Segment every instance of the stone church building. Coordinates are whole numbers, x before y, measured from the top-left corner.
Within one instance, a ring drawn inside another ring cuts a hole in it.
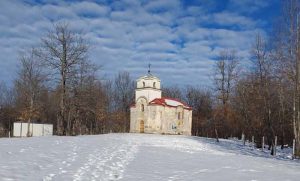
[[[152,75],[149,70],[148,75],[141,77],[137,80],[137,86],[135,92],[135,104],[131,106],[130,111],[130,132],[135,133],[149,133],[172,134],[176,134],[191,135],[192,117],[192,108],[186,104],[178,100],[170,98],[162,98],[161,83],[160,79]]]

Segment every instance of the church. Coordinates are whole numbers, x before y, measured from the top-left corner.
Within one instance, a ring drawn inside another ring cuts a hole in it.
[[[135,102],[130,108],[130,132],[135,133],[147,133],[170,134],[174,134],[191,135],[192,117],[192,108],[183,102],[172,98],[162,98],[161,83],[160,79],[152,75],[149,69],[148,75],[140,77],[137,81],[135,93]]]

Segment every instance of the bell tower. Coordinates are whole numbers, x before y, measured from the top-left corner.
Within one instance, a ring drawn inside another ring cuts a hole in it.
[[[162,93],[161,92],[161,83],[160,79],[156,77],[151,74],[150,67],[151,66],[149,63],[149,66],[148,75],[140,77],[141,78],[137,79],[137,86],[135,92],[135,100],[137,103],[140,98],[146,99],[147,103],[148,103],[154,99],[157,98],[161,98]]]

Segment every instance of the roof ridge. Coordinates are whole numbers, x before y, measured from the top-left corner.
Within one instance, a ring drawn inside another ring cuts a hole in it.
[[[187,108],[191,108],[189,105],[184,102],[179,100],[180,99],[175,98],[163,97],[160,98],[156,98],[149,102],[149,104],[154,104],[165,105],[174,107],[178,107],[176,106],[170,105],[165,101],[168,100],[175,101],[181,104],[183,104],[181,105]]]

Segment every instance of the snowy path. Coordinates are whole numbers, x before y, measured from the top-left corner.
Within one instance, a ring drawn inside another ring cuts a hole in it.
[[[108,136],[109,135],[102,135],[100,136],[63,137],[32,138],[12,139],[0,139],[0,180],[73,180],[77,181],[86,180],[116,180],[122,178],[123,173],[125,168],[134,157],[134,156],[137,151],[137,146],[136,144],[121,138]]]
[[[213,140],[204,138],[139,134],[109,134],[107,135],[68,137],[60,137],[18,138],[10,139],[4,138],[0,139],[0,181],[21,180],[35,181],[36,180],[72,180],[76,181],[109,180],[199,180],[289,180],[299,180],[300,176],[300,163],[286,159],[281,160],[267,156],[266,154],[250,148],[240,146],[237,141],[223,140],[220,144],[216,144]]]

